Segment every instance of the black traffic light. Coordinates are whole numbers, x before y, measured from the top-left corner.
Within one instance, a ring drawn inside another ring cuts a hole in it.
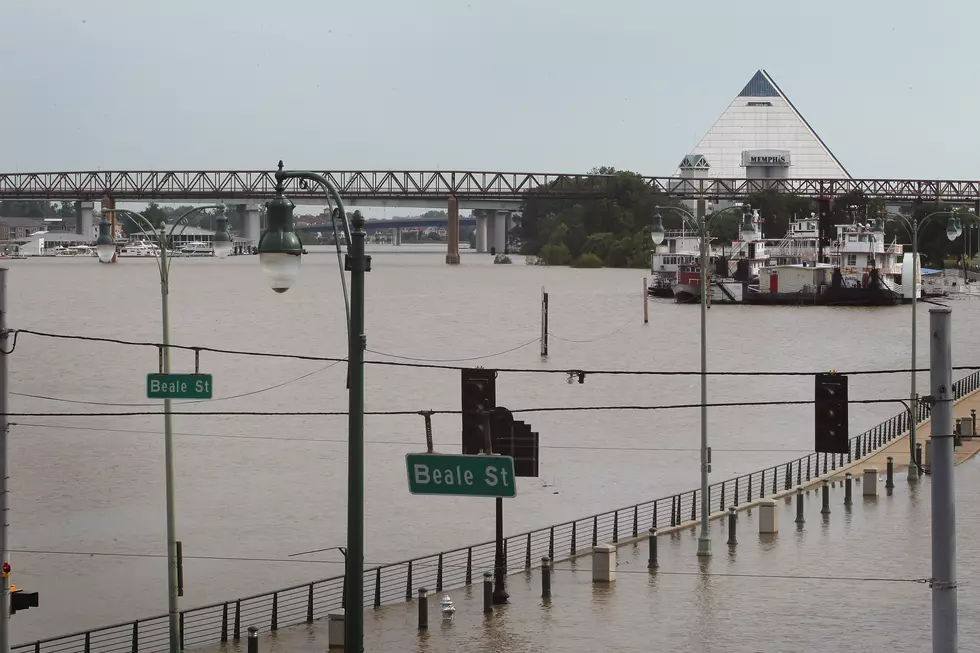
[[[504,407],[496,407],[491,416],[492,453],[508,456],[514,459],[515,477],[537,477],[539,473],[538,455],[539,447],[539,437],[537,433],[531,431],[531,426],[522,421],[514,420],[512,413]]]
[[[849,453],[847,376],[831,373],[815,374],[815,453]]]
[[[488,414],[496,407],[495,387],[496,371],[481,368],[461,369],[462,446],[462,454],[473,455],[485,452],[490,439]]]
[[[13,615],[19,610],[25,610],[30,608],[39,606],[38,592],[26,593],[21,590],[12,590],[10,593],[10,614]]]

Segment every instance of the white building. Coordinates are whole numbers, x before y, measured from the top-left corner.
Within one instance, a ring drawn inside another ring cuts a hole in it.
[[[851,176],[798,110],[765,70],[758,70],[680,165],[677,174],[682,177],[707,178],[828,178],[845,179]]]

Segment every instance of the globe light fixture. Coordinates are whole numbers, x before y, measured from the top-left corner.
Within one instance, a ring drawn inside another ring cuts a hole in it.
[[[960,235],[961,229],[958,218],[952,216],[947,222],[946,233],[948,240],[953,241]]]
[[[111,263],[116,252],[116,245],[112,235],[110,223],[103,217],[99,224],[99,235],[96,241],[96,250],[99,260],[104,263]]]
[[[267,212],[268,228],[262,235],[258,244],[259,262],[273,290],[278,293],[286,292],[296,281],[300,270],[302,253],[304,249],[293,227],[293,213],[294,203],[283,196],[282,189],[278,187],[276,197],[267,203]]]
[[[655,246],[662,244],[665,238],[665,231],[662,224],[662,218],[659,212],[659,207],[655,207],[655,213],[652,218],[651,235],[652,240]]]
[[[758,232],[753,222],[753,214],[751,209],[746,206],[743,213],[743,222],[740,233],[743,241],[747,243],[754,242],[758,236]]]
[[[227,228],[228,218],[223,214],[216,217],[216,230],[212,238],[212,248],[215,256],[222,259],[228,256],[233,251],[233,239]]]

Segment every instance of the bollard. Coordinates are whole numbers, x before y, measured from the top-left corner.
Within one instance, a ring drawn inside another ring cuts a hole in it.
[[[484,613],[488,613],[493,612],[493,603],[492,596],[493,592],[492,579],[492,574],[489,572],[484,572],[483,578],[484,592]]]
[[[428,630],[428,611],[427,588],[418,588],[418,630]]]
[[[800,524],[805,524],[804,509],[804,498],[803,491],[802,487],[797,487],[797,498],[796,502],[797,512],[795,523]]]
[[[552,594],[551,591],[551,562],[549,557],[545,556],[541,558],[541,566],[542,598],[550,598]]]
[[[657,534],[657,530],[652,527],[649,531],[649,546],[648,569],[654,569],[658,568]]]
[[[759,534],[774,534],[778,533],[778,517],[777,502],[772,499],[764,499],[759,502],[760,511],[759,516]]]
[[[864,497],[877,497],[877,486],[878,472],[876,468],[865,468],[863,471],[863,489],[862,493]]]
[[[258,631],[257,627],[252,626],[248,627],[247,644],[247,653],[258,653]]]
[[[932,458],[932,442],[931,438],[926,440],[924,448],[924,456],[921,460],[922,467],[931,470]]]
[[[894,487],[893,476],[894,478],[894,465],[892,456],[887,456],[887,472],[885,488],[888,489],[893,489]]]
[[[617,546],[609,544],[593,546],[593,560],[592,577],[593,583],[610,583],[616,580],[617,552]]]
[[[728,539],[727,543],[729,546],[733,546],[737,545],[736,529],[737,525],[737,510],[735,506],[731,506],[729,509],[728,522]]]
[[[852,475],[849,471],[845,475],[845,492],[844,505],[849,506],[853,504],[852,497]]]
[[[332,649],[345,648],[345,615],[342,613],[338,614],[328,614],[328,648]]]
[[[821,514],[826,515],[830,515],[829,494],[829,483],[826,479],[822,483],[822,505]]]
[[[922,443],[917,441],[916,446],[915,458],[916,460],[916,475],[920,478],[923,474],[923,469],[922,465],[923,461],[922,450]]]

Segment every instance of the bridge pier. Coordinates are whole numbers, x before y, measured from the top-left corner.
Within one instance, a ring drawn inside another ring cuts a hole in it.
[[[393,236],[392,241],[393,245],[398,246],[402,244],[402,229],[397,227],[393,229]]]
[[[93,227],[94,201],[80,201],[76,203],[76,233],[88,237],[95,238],[96,236]]]
[[[476,218],[476,251],[479,253],[487,253],[488,219],[485,214],[479,213]]]
[[[460,264],[459,243],[460,226],[459,223],[459,209],[457,197],[450,197],[448,201],[447,248],[446,263],[452,265],[456,265]]]
[[[502,254],[506,252],[509,212],[505,211],[496,211],[493,217],[494,220],[493,245],[497,254]]]
[[[249,241],[252,246],[257,246],[261,236],[260,217],[260,207],[254,204],[245,206],[243,225],[244,229],[244,238]]]

